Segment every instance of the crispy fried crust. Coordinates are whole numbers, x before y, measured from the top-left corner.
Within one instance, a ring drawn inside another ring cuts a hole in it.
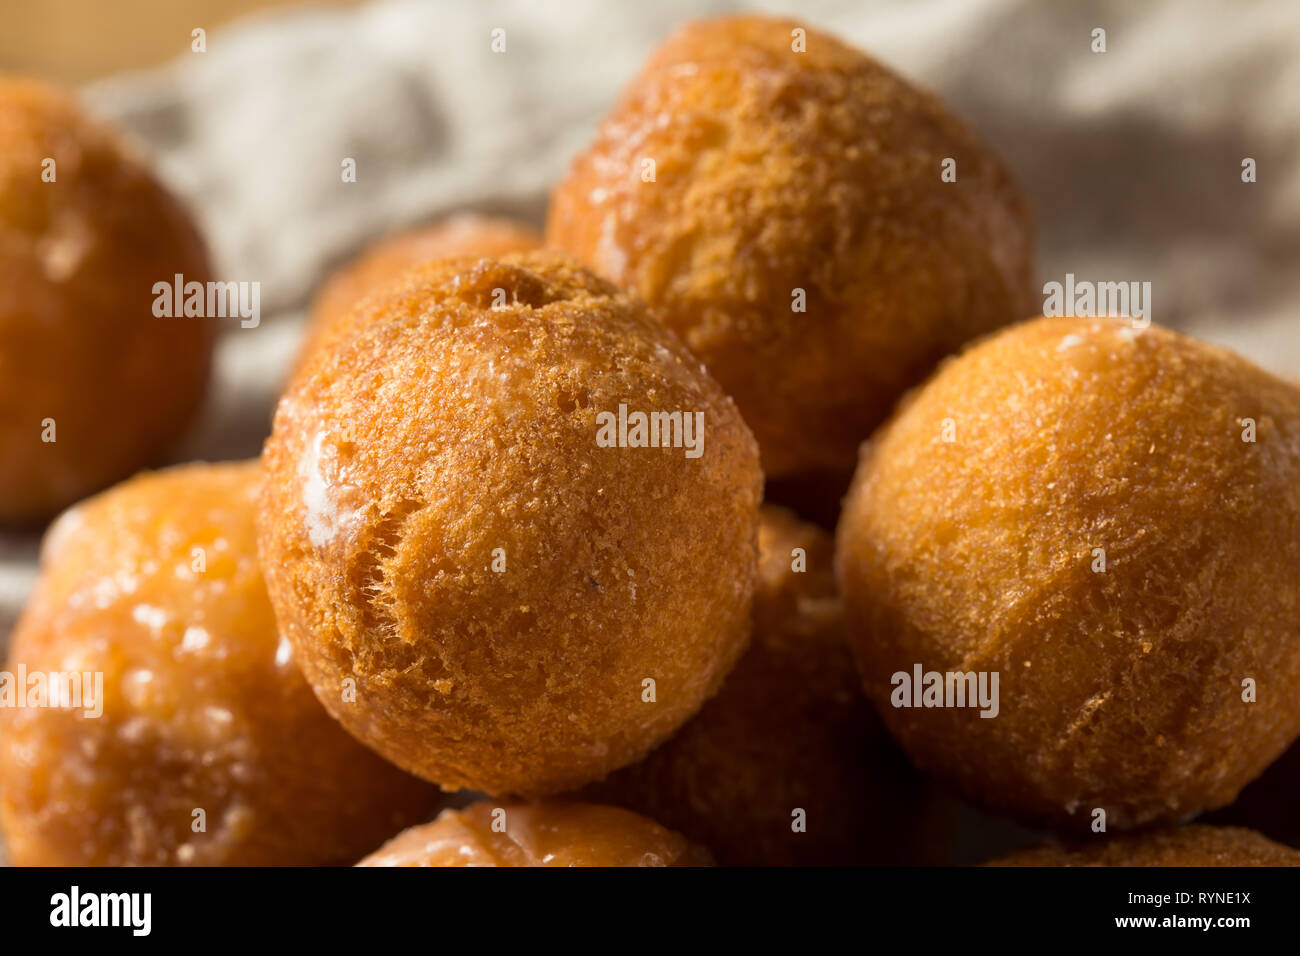
[[[370,309],[340,348],[319,352],[282,399],[263,457],[266,478],[260,517],[261,552],[277,614],[320,698],[354,734],[394,762],[445,787],[537,796],[580,786],[642,756],[681,725],[717,688],[746,645],[755,569],[757,508],[762,486],[755,443],[732,403],[673,336],[652,321],[642,304],[561,255],[541,252],[490,260],[442,262],[428,267]],[[621,402],[633,410],[702,412],[706,424],[703,456],[688,459],[683,448],[597,447],[597,413],[616,411]],[[654,703],[644,700],[647,679],[654,679]]]
[[[1029,207],[1003,165],[938,101],[863,54],[816,30],[807,31],[806,52],[792,51],[793,22],[744,15],[698,22],[680,28],[651,58],[554,192],[546,238],[645,298],[703,361],[735,401],[760,442],[765,472],[772,478],[811,471],[848,474],[858,445],[887,414],[900,394],[931,370],[936,361],[976,335],[1034,313],[1033,238]],[[941,163],[949,157],[957,162],[957,182],[941,181]],[[794,311],[796,290],[806,295],[806,311]]]
[[[1124,320],[1057,318],[1031,321],[992,337],[945,365],[866,447],[837,533],[838,575],[867,692],[914,763],[954,780],[970,797],[1027,821],[1086,834],[1096,809],[1105,809],[1110,830],[1180,820],[1230,801],[1300,733],[1300,588],[1300,392],[1229,352],[1156,327],[1136,332]],[[1000,674],[1000,713],[990,720],[971,708],[894,707],[892,674],[925,671]],[[1247,417],[1256,423],[1256,442],[1243,441]]]

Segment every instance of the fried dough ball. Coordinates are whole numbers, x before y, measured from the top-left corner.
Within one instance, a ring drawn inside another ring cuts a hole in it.
[[[438,262],[414,274],[406,286],[372,305],[346,342],[318,352],[281,401],[263,457],[266,478],[259,522],[262,556],[277,614],[322,702],[359,738],[395,763],[447,788],[533,796],[576,788],[639,758],[679,727],[713,694],[747,643],[756,558],[757,511],[762,481],[755,442],[731,402],[675,337],[653,322],[642,303],[562,256],[541,251],[504,258]],[[658,419],[659,447],[640,447],[635,414],[678,412],[681,429]],[[626,414],[626,435],[605,421]]]
[[[31,523],[153,461],[192,419],[206,388],[215,324],[211,318],[154,316],[154,283],[183,280],[207,283],[212,275],[203,242],[186,210],[158,183],[139,156],[112,131],[87,118],[68,98],[34,82],[0,76],[0,347],[0,524]]]
[[[1242,828],[1190,825],[1178,828],[1125,835],[1076,846],[1064,846],[1052,843],[1014,853],[986,864],[990,866],[1057,867],[1175,867],[1300,866],[1300,852],[1273,842],[1254,831]]]
[[[1300,733],[1300,649],[1295,624],[1300,610],[1300,391],[1226,351],[1154,326],[1140,331],[1121,319],[1036,319],[992,337],[945,365],[866,446],[838,531],[838,575],[866,689],[914,764],[954,780],[970,797],[1021,820],[1083,833],[1101,809],[1111,830],[1180,820],[1230,801]],[[930,706],[940,699],[933,676],[912,683],[916,671],[943,676],[943,702],[958,705],[956,673],[999,684],[994,716],[982,707]]]
[[[81,706],[0,708],[0,818],[15,865],[274,865],[348,863],[384,838],[431,813],[440,799],[435,789],[385,763],[347,735],[320,706],[294,664],[289,644],[280,638],[257,564],[253,526],[259,473],[256,463],[184,466],[135,478],[72,509],[53,526],[43,546],[41,578],[16,630],[7,667],[9,673],[102,673],[102,692],[70,701]]]
[[[687,841],[684,837],[628,810],[590,804],[550,802],[501,806],[483,800],[460,810],[445,809],[436,820],[401,833],[358,864],[363,867],[567,867],[708,866],[713,863],[708,851]]]
[[[842,610],[831,571],[832,542],[830,536],[781,509],[763,506],[759,529],[760,559],[752,645],[715,697],[680,731],[643,760],[588,788],[584,795],[645,814],[710,847],[722,865],[783,866],[917,863],[937,860],[943,827],[939,804],[896,749],[862,692],[843,630]]]
[[[498,257],[514,252],[528,251],[541,247],[542,239],[533,229],[512,220],[463,212],[429,226],[399,233],[376,243],[358,258],[335,272],[326,281],[315,299],[305,341],[300,353],[299,364],[329,336],[329,332],[360,302],[368,296],[393,284],[412,268],[439,259],[457,257]]]
[[[738,15],[693,23],[681,28],[655,53],[553,194],[546,238],[647,300],[733,397],[758,440],[769,478],[811,471],[850,475],[857,446],[888,413],[901,393],[931,370],[936,361],[978,334],[1034,313],[1032,222],[1026,201],[1002,164],[938,101],[864,54],[798,22]],[[956,182],[941,179],[948,159],[956,162]],[[806,49],[799,51],[794,30],[806,30]]]

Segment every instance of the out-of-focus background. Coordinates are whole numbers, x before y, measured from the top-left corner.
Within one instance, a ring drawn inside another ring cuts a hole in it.
[[[0,34],[0,64],[7,71],[73,84],[161,64],[189,45],[177,42],[197,24],[212,29],[247,15],[276,8],[356,4],[355,0],[208,0],[15,0],[4,7],[4,32]]]
[[[254,330],[231,322],[220,345],[216,383],[202,420],[173,458],[234,459],[257,454],[299,335],[303,311],[322,276],[377,236],[461,209],[507,213],[541,225],[548,190],[652,48],[683,19],[742,9],[782,13],[841,35],[942,95],[1008,160],[1038,208],[1041,278],[1152,282],[1151,319],[1236,348],[1281,375],[1300,376],[1300,4],[1285,0],[1086,0],[1054,4],[1036,0],[657,0],[650,4],[610,0],[187,0],[36,0],[7,3],[0,15],[0,68],[78,87],[90,109],[128,129],[152,156],[164,179],[196,209],[224,279],[261,282],[263,320]],[[36,536],[0,536],[0,648],[35,574]],[[341,182],[340,163],[356,160],[357,183]],[[1258,181],[1242,182],[1242,164],[1254,159]],[[491,49],[495,29],[505,30],[506,52]],[[204,30],[205,51],[193,50],[195,29]],[[1097,29],[1105,30],[1105,52],[1094,51]]]

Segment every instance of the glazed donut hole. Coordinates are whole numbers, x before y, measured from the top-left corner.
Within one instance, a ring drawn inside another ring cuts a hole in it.
[[[6,668],[11,674],[77,674],[81,706],[0,707],[0,821],[12,863],[22,866],[204,865],[209,866],[348,864],[402,827],[426,818],[441,800],[436,789],[388,764],[352,739],[322,708],[294,664],[292,650],[277,628],[256,557],[253,523],[260,476],[256,462],[183,466],[137,477],[65,512],[45,538],[40,580],[14,634]]]
[[[927,375],[937,361],[977,335],[1036,313],[1032,218],[1027,201],[1000,160],[941,103],[872,58],[803,23],[757,16],[733,16],[686,23],[655,51],[553,192],[546,239],[647,300],[665,324],[678,333],[735,401],[758,440],[766,476],[828,482],[841,494],[854,466],[856,447],[889,413],[900,394]],[[945,162],[961,171],[951,182],[940,177]]]
[[[206,390],[215,326],[209,317],[156,317],[154,284],[182,273],[188,281],[208,282],[212,275],[205,247],[187,211],[158,182],[129,143],[111,129],[89,118],[67,96],[36,82],[0,75],[0,346],[0,526],[36,526],[67,505],[158,459],[192,419]]]
[[[259,538],[273,605],[304,671],[326,708],[359,739],[398,765],[445,788],[534,797],[573,789],[637,759],[676,730],[713,694],[748,642],[761,478],[754,441],[731,401],[670,332],[652,320],[644,304],[556,252],[534,252],[490,260],[446,260],[415,271],[399,288],[357,310],[339,347],[316,355],[288,388],[264,452]],[[634,426],[614,419],[667,414],[659,447],[637,445]]]
[[[496,806],[491,801],[480,801],[460,810],[446,809],[432,822],[406,830],[357,864],[362,867],[430,867],[465,866],[516,867],[615,867],[712,866],[709,851],[646,818],[619,808],[579,803],[553,802]]]
[[[1229,352],[1154,326],[1140,331],[1122,320],[1043,317],[990,337],[944,365],[866,446],[838,529],[837,568],[865,690],[913,763],[953,783],[967,798],[1021,821],[1079,836],[1179,821],[1230,802],[1300,733],[1300,649],[1294,626],[1300,597],[1300,392]]]

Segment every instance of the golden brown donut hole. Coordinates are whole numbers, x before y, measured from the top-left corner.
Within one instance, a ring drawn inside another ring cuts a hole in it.
[[[1135,330],[1127,320],[1048,317],[1007,329],[948,362],[866,446],[838,529],[837,566],[851,633],[868,694],[914,763],[954,782],[968,797],[1020,820],[1085,835],[1103,810],[1108,831],[1182,820],[1230,801],[1300,733],[1300,644],[1295,638],[1300,598],[1300,392],[1229,352],[1157,327]],[[910,679],[918,667],[945,680],[931,702],[960,703],[947,674],[1000,675],[997,716],[980,717],[985,708],[925,705],[924,690]]]
[[[756,558],[756,523],[761,484],[756,445],[732,403],[676,339],[650,318],[643,304],[561,255],[539,252],[502,258],[442,261],[413,273],[403,288],[370,303],[340,347],[319,352],[287,390],[265,449],[260,541],[273,603],[309,680],[328,709],[357,737],[400,766],[446,787],[533,796],[573,789],[638,758],[684,723],[716,689],[747,643]],[[598,445],[601,415],[615,415],[620,405],[640,413],[680,411],[705,423],[698,457],[691,457],[683,427],[653,447]]]
[[[206,388],[215,328],[212,318],[154,316],[156,282],[208,282],[212,277],[204,245],[187,211],[160,185],[135,151],[113,131],[90,119],[64,95],[34,82],[0,76],[0,345],[0,525],[30,524],[156,460],[194,415]]]
[[[969,338],[1035,313],[1032,223],[1028,205],[1002,163],[944,105],[868,56],[802,23],[756,16],[734,16],[689,23],[676,31],[651,57],[553,193],[546,238],[646,299],[733,397],[759,441],[765,472],[771,479],[817,471],[842,490],[860,444],[905,391]],[[956,181],[942,180],[944,161],[955,161]],[[793,31],[807,32],[802,51]]]
[[[103,675],[99,707],[86,695],[77,707],[7,707],[0,709],[0,818],[12,863],[24,866],[345,864],[403,827],[426,817],[441,799],[435,788],[385,763],[348,736],[320,706],[295,665],[290,647],[279,634],[256,557],[254,518],[259,472],[255,462],[188,466],[139,476],[77,506],[54,524],[45,541],[40,580],[14,634],[6,669],[11,674],[89,673]]]

